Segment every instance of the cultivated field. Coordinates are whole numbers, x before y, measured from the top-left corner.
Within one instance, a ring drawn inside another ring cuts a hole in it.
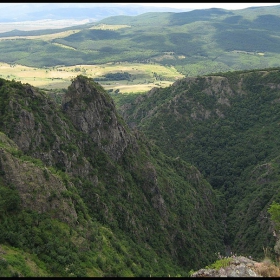
[[[67,88],[70,84],[72,79],[81,74],[90,77],[99,79],[108,73],[128,72],[134,78],[130,80],[110,81],[96,81],[99,83],[107,90],[112,90],[114,91],[118,89],[120,93],[137,92],[142,92],[147,91],[154,87],[164,87],[168,86],[178,79],[184,77],[173,66],[167,67],[155,64],[126,63],[95,65],[81,65],[45,68],[38,68],[2,63],[0,63],[0,77],[5,79],[19,81],[30,84],[37,87],[47,89],[60,89]]]
[[[17,30],[30,31],[36,30],[51,29],[57,29],[74,26],[77,25],[85,24],[89,22],[88,20],[49,20],[45,19],[47,20],[26,21],[22,22],[0,22],[0,32],[6,32],[11,31],[17,29]]]
[[[109,73],[128,72],[133,78],[129,80],[111,81],[97,81],[107,90],[116,91],[117,89],[120,93],[137,92],[144,92],[149,90],[154,87],[164,87],[168,86],[178,79],[185,76],[180,73],[172,66],[168,67],[153,63],[149,64],[133,63],[110,63],[98,65],[85,65],[65,66],[45,67],[43,68],[29,67],[17,64],[0,63],[0,77],[10,80],[14,79],[23,83],[28,83],[34,86],[50,90],[67,88],[70,84],[73,78],[81,74],[90,77],[100,79]],[[0,41],[11,40],[15,40],[23,38],[29,40],[35,39],[37,40],[50,41],[59,38],[63,38],[80,31],[80,29],[74,29],[61,32],[55,32],[50,34],[27,36],[21,36],[1,37]],[[112,25],[100,24],[89,29],[112,30],[116,30],[129,27],[128,25]],[[55,45],[70,49],[75,49],[62,44],[51,42]],[[48,28],[50,27],[49,22],[45,22]],[[59,22],[58,25],[63,23]],[[38,30],[40,25],[39,23]]]

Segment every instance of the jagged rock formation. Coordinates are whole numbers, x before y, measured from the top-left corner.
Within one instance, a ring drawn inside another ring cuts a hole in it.
[[[79,76],[77,79],[73,81],[65,96],[63,104],[63,109],[69,117],[77,129],[89,135],[94,142],[115,160],[120,159],[128,145],[133,144],[133,148],[137,150],[137,145],[135,139],[133,139],[124,124],[118,119],[117,114],[113,100],[104,94],[104,90],[99,86],[97,88],[90,86],[90,81]]]
[[[0,163],[2,178],[2,184],[12,185],[18,192],[20,196],[20,207],[23,209],[31,209],[39,213],[52,212],[53,217],[73,225],[77,222],[77,214],[72,199],[68,197],[63,197],[63,193],[67,192],[67,189],[59,177],[51,173],[48,169],[37,166],[33,163],[22,158],[14,156],[19,150],[17,146],[8,138],[4,134],[0,132],[0,144],[7,144],[9,148],[7,149],[0,147]]]
[[[218,195],[195,167],[177,158],[167,157],[142,134],[129,128],[117,112],[111,98],[99,84],[84,76],[78,76],[68,89],[62,105],[56,103],[42,91],[29,85],[23,85],[14,81],[0,80],[0,129],[3,134],[0,171],[2,175],[0,191],[12,199],[20,199],[17,209],[12,213],[11,207],[4,201],[6,211],[0,213],[8,222],[12,214],[14,218],[12,226],[7,223],[1,225],[2,232],[8,232],[21,221],[36,219],[33,223],[36,227],[38,217],[44,217],[46,225],[53,219],[68,224],[60,227],[67,229],[70,225],[75,234],[75,238],[69,235],[70,245],[56,253],[58,258],[53,260],[59,263],[61,252],[72,248],[81,253],[81,259],[86,258],[83,252],[91,252],[97,258],[100,254],[104,260],[110,257],[110,253],[102,250],[102,243],[98,236],[106,227],[108,232],[113,231],[115,236],[111,242],[119,244],[116,254],[123,254],[122,259],[129,259],[135,254],[149,260],[134,264],[138,260],[133,260],[133,267],[128,266],[129,275],[144,275],[143,269],[153,275],[158,268],[157,276],[169,271],[163,268],[167,265],[176,271],[198,268],[214,260],[214,252],[223,250],[222,197]],[[0,242],[9,242],[14,246],[32,247],[34,243],[28,239],[28,231],[23,231],[20,236],[27,236],[17,245],[18,236],[7,240],[7,235],[0,233]],[[39,241],[33,251],[44,252],[44,243],[40,241],[46,239],[43,229],[33,234]],[[106,267],[99,258],[99,274],[118,275],[111,265]],[[62,265],[60,275],[67,273]],[[39,255],[51,263],[50,258]],[[136,266],[141,266],[141,271],[135,270]],[[92,266],[97,266],[96,262],[90,262]],[[23,219],[20,215],[32,217]],[[133,251],[139,247],[140,253]]]

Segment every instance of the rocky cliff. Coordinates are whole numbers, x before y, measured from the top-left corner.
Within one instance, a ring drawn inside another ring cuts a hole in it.
[[[76,80],[74,80],[65,95],[63,105],[63,109],[78,131],[81,131],[87,134],[97,146],[103,150],[114,160],[119,160],[123,154],[128,145],[132,145],[137,150],[137,144],[134,138],[130,134],[124,122],[121,121],[117,114],[115,106],[112,99],[108,96],[102,88],[95,83],[95,87],[91,86],[94,82],[79,76]]]
[[[280,192],[279,186],[280,178],[277,172],[279,165],[280,132],[279,128],[280,110],[280,72],[279,68],[271,69],[233,72],[214,74],[201,77],[189,77],[176,81],[171,87],[154,89],[147,93],[139,96],[132,102],[124,104],[120,108],[126,121],[131,125],[144,133],[158,145],[168,156],[178,157],[195,165],[205,177],[214,189],[220,190],[226,196],[227,204],[224,210],[227,220],[225,224],[226,231],[225,240],[232,250],[242,255],[251,255],[257,259],[263,257],[263,247],[273,248],[275,241],[273,237],[271,224],[267,210],[273,200],[279,202]]]
[[[2,179],[1,183],[10,187],[18,191],[20,198],[19,209],[29,209],[41,213],[47,212],[52,213],[52,217],[73,225],[77,222],[77,213],[72,199],[63,195],[68,190],[60,177],[53,173],[48,169],[33,162],[22,154],[15,143],[8,138],[0,131],[0,142],[3,147],[0,148],[0,163]]]
[[[71,259],[61,259],[62,252],[71,248],[78,254],[76,261],[76,274],[80,274],[81,263],[86,262],[84,251],[94,255],[99,264],[95,275],[120,275],[113,259],[107,265],[101,259],[112,259],[109,254],[117,256],[120,264],[129,275],[139,276],[146,273],[160,275],[168,271],[187,271],[192,268],[198,268],[214,260],[216,251],[223,251],[222,197],[214,191],[196,168],[178,158],[167,157],[141,133],[131,130],[117,112],[111,98],[98,83],[84,76],[78,76],[68,88],[62,105],[56,103],[40,89],[13,81],[0,80],[0,129],[2,133],[3,144],[1,150],[1,193],[7,196],[18,205],[16,212],[11,212],[7,200],[2,201],[7,209],[0,215],[9,222],[1,224],[0,242],[7,242],[12,245],[38,252],[40,258],[51,265],[52,261],[44,252],[45,244],[39,240],[48,240],[44,228],[48,223],[63,222],[64,226],[51,226],[51,231],[57,230],[57,246],[52,241],[50,247],[57,253],[51,266],[60,275],[66,275],[64,263],[71,263]],[[110,242],[110,251],[102,251],[106,237],[99,238],[106,227],[106,232],[113,232],[114,237]],[[25,221],[43,229],[37,230],[29,236],[25,225]],[[140,262],[136,259],[128,267],[123,260],[131,259],[131,255],[137,255]],[[15,236],[11,239],[5,233],[13,230]],[[63,235],[68,241],[59,249]],[[45,223],[38,223],[38,216],[44,219]],[[16,230],[18,223],[22,223],[21,230]],[[97,263],[85,265],[96,268]],[[167,263],[170,269],[163,268]],[[33,243],[30,238],[37,239]]]

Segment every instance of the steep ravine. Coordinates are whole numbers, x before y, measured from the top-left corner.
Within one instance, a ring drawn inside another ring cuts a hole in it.
[[[84,76],[78,76],[69,87],[62,105],[56,103],[42,91],[34,87],[13,81],[0,80],[0,129],[7,139],[2,150],[1,169],[3,187],[0,191],[11,198],[19,196],[18,207],[15,213],[9,211],[2,213],[8,222],[2,224],[2,232],[7,232],[20,221],[23,233],[18,232],[23,240],[19,244],[16,237],[11,241],[5,234],[0,235],[0,241],[31,251],[43,252],[44,231],[35,229],[44,225],[37,222],[37,215],[44,218],[46,222],[52,218],[54,225],[56,220],[62,222],[59,238],[63,236],[62,231],[71,227],[77,237],[66,236],[73,243],[62,250],[56,250],[57,264],[50,265],[60,275],[67,274],[60,255],[63,250],[74,250],[78,256],[75,262],[77,274],[81,275],[80,267],[85,266],[89,269],[97,269],[94,275],[122,275],[120,267],[129,275],[136,276],[149,274],[162,276],[171,271],[176,271],[186,275],[190,269],[197,269],[215,260],[215,252],[223,250],[223,227],[222,222],[223,196],[213,189],[196,167],[180,159],[166,156],[141,133],[130,129],[116,110],[113,100],[99,84]],[[31,217],[34,230],[33,235],[39,247],[31,249],[34,244],[29,239],[26,224],[29,218],[22,218],[21,215]],[[111,251],[101,250],[106,238],[99,235],[106,230],[113,233],[114,239],[109,242]],[[94,255],[95,262],[89,262],[82,250]],[[40,259],[51,263],[52,259],[39,252]],[[15,142],[14,150],[10,150],[6,146],[9,141]],[[111,259],[112,254],[119,259],[118,264]],[[110,263],[102,265],[102,259],[110,259]],[[139,256],[131,261],[132,256]],[[132,263],[128,267],[125,262]],[[62,260],[67,263],[72,260]],[[16,189],[10,191],[11,186]],[[48,186],[49,181],[53,186]]]
[[[272,251],[275,242],[271,223],[267,214],[267,209],[273,200],[279,201],[280,190],[279,185],[280,179],[278,175],[280,138],[279,128],[280,110],[279,98],[280,72],[279,68],[222,73],[199,77],[189,77],[179,80],[168,88],[154,89],[147,93],[137,97],[133,102],[125,103],[118,108],[129,125],[143,132],[169,156],[178,157],[196,166],[214,188],[224,193],[226,206],[223,210],[226,215],[226,221],[225,244],[238,254],[251,255],[255,258],[261,259],[263,255],[263,248],[269,247]]]

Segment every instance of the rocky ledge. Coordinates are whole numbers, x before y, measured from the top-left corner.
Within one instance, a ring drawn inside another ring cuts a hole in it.
[[[218,269],[201,269],[192,274],[191,277],[262,277],[269,276],[267,277],[279,276],[279,268],[266,261],[262,262],[257,262],[245,257],[241,256],[235,256],[237,257],[232,257],[230,262],[228,266]]]

